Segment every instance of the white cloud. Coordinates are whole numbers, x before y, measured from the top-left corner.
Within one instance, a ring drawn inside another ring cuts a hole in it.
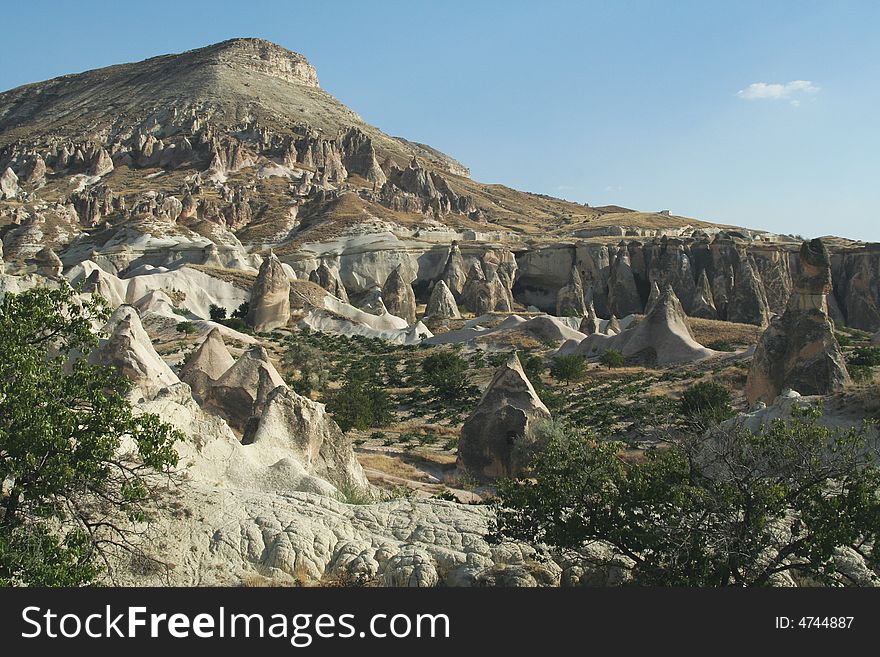
[[[605,191],[608,192],[618,192],[623,191],[623,186],[619,185],[609,185],[605,187]]]
[[[791,99],[790,103],[796,107],[800,105],[800,101],[794,96],[815,95],[820,91],[820,87],[808,80],[796,80],[786,83],[774,83],[756,82],[737,92],[738,97],[748,100],[772,100]]]

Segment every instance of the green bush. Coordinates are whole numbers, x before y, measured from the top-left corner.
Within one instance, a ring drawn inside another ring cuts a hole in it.
[[[716,351],[725,352],[732,352],[736,351],[736,347],[728,341],[722,340],[717,340],[719,341],[714,341],[708,344],[707,347]]]
[[[679,410],[686,419],[700,427],[706,427],[710,425],[719,423],[733,416],[732,399],[729,390],[724,386],[714,382],[709,381],[697,383],[684,391],[679,403]]]
[[[196,333],[197,329],[193,323],[189,321],[186,321],[177,323],[175,328],[179,332],[189,335]]]
[[[606,366],[608,369],[619,368],[625,366],[625,359],[623,355],[619,350],[611,349],[605,351],[600,358],[600,363]]]
[[[470,380],[467,361],[457,354],[451,351],[440,351],[425,358],[422,362],[422,371],[425,381],[439,398],[447,400],[459,400],[465,396],[470,385]]]
[[[873,367],[880,366],[880,347],[862,346],[856,348],[852,354],[847,358],[847,364],[859,367]]]
[[[231,318],[246,319],[249,312],[249,301],[245,301],[232,313]]]
[[[392,420],[391,404],[387,394],[384,390],[360,377],[353,377],[345,385],[330,395],[327,401],[327,409],[344,432],[353,429],[365,430],[371,427],[384,426]]]

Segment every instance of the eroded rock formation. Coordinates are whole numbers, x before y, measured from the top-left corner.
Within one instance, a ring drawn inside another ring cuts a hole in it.
[[[843,356],[833,332],[833,325],[828,314],[827,296],[831,289],[831,268],[830,257],[824,244],[819,238],[802,244],[799,256],[800,273],[795,279],[793,290],[784,314],[771,322],[757,346],[745,389],[746,397],[750,404],[758,402],[771,403],[786,388],[808,395],[825,394],[842,389],[850,381]]]
[[[529,451],[534,448],[536,439],[535,424],[551,419],[550,412],[540,399],[523,370],[519,360],[515,354],[499,367],[476,408],[462,426],[458,457],[459,464],[476,475],[491,478],[518,475],[527,464]]]
[[[267,331],[286,326],[290,318],[290,281],[280,261],[274,253],[270,253],[264,260],[252,289],[247,321],[258,332]]]

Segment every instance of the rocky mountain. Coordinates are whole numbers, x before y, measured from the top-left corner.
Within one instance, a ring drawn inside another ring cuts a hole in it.
[[[330,268],[351,295],[381,287],[399,265],[421,303],[427,302],[435,281],[449,274],[450,244],[455,243],[459,279],[487,257],[510,261],[508,286],[516,303],[555,313],[559,290],[569,285],[576,270],[600,317],[644,311],[652,285],[672,285],[686,312],[705,316],[710,294],[718,318],[762,325],[784,310],[797,272],[797,240],[760,231],[724,227],[663,212],[645,213],[618,207],[593,207],[472,181],[463,165],[429,146],[384,134],[320,88],[316,71],[303,56],[259,39],[236,39],[187,52],[65,76],[0,93],[0,228],[6,260],[26,266],[47,246],[56,251],[66,268],[88,259],[123,277],[143,265],[177,268],[186,264],[255,272],[269,248],[302,279],[323,265]],[[831,243],[834,284],[828,305],[835,320],[866,331],[880,329],[880,247],[836,239]],[[483,271],[493,295],[504,297],[493,271]],[[448,287],[457,295],[463,279]]]

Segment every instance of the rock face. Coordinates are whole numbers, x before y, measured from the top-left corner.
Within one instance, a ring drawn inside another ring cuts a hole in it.
[[[461,318],[454,296],[443,280],[439,280],[435,285],[428,302],[425,313],[425,317],[436,320],[451,319],[457,319]]]
[[[564,316],[582,316],[587,314],[583,282],[577,267],[572,267],[568,283],[558,291],[556,301],[556,315],[561,317]]]
[[[671,285],[667,285],[646,317],[633,327],[621,331],[615,335],[594,334],[589,336],[578,345],[575,352],[589,358],[598,356],[611,349],[618,350],[628,359],[650,364],[663,365],[693,361],[712,356],[715,352],[697,343],[688,325],[685,313]]]
[[[114,312],[104,330],[110,334],[108,338],[101,340],[97,348],[92,351],[89,356],[90,361],[114,367],[126,378],[131,381],[145,399],[152,399],[163,388],[179,383],[179,379],[153,348],[151,339],[144,329],[137,311],[132,306],[122,305]]]
[[[272,252],[264,259],[252,290],[247,322],[258,332],[267,331],[277,328],[286,326],[290,318],[290,281],[280,261]]]
[[[336,273],[332,270],[323,261],[317,268],[309,274],[309,278],[310,282],[315,283],[345,303],[349,303],[349,297],[343,284]]]
[[[193,396],[199,403],[203,403],[208,390],[228,370],[233,366],[235,361],[226,347],[219,329],[214,328],[192,356],[187,360],[180,373],[180,379],[191,387]]]
[[[460,299],[467,277],[464,261],[458,242],[453,241],[450,247],[449,254],[446,261],[441,278],[452,293],[456,301]]]
[[[279,386],[269,394],[259,417],[259,422],[251,440],[254,450],[276,450],[289,453],[292,461],[303,466],[306,473],[323,478],[337,486],[353,486],[360,489],[369,489],[369,483],[354,453],[351,442],[333,421],[326,415],[323,404],[310,400],[283,386]]]
[[[476,475],[491,478],[514,476],[520,473],[527,462],[528,449],[535,439],[534,431],[536,422],[551,419],[550,412],[540,399],[524,372],[518,358],[514,353],[505,364],[499,367],[476,408],[463,425],[459,446],[458,461],[460,465]]]
[[[402,265],[398,265],[387,278],[382,288],[382,298],[386,307],[390,313],[406,320],[408,324],[413,325],[416,321],[416,301],[414,292],[410,283],[404,280],[402,273]]]
[[[702,271],[699,282],[691,308],[690,315],[694,317],[709,319],[717,319],[718,315],[715,305],[711,287],[705,270]]]
[[[204,393],[204,405],[206,409],[216,412],[234,428],[243,431],[249,419],[260,411],[261,404],[276,387],[286,385],[280,375],[271,363],[267,352],[263,347],[255,346],[243,355],[212,385]]]
[[[609,284],[609,306],[612,314],[623,317],[627,315],[641,312],[643,308],[641,299],[636,284],[629,254],[626,246],[620,246],[611,273]]]
[[[743,252],[740,256],[739,265],[735,274],[733,288],[727,311],[728,321],[766,326],[769,320],[770,312],[763,284],[752,259],[748,254]]]
[[[474,262],[471,267],[461,295],[461,302],[464,307],[479,315],[491,312],[512,312],[512,294],[510,288],[510,280],[506,271],[499,267],[494,269],[487,275],[479,262]]]
[[[802,245],[800,252],[800,274],[796,277],[787,308],[781,317],[774,318],[760,340],[755,352],[745,389],[746,397],[750,404],[758,402],[771,403],[786,387],[808,395],[826,394],[843,388],[850,381],[843,356],[833,332],[833,326],[828,314],[827,296],[831,288],[830,258],[823,241],[816,239]]]

